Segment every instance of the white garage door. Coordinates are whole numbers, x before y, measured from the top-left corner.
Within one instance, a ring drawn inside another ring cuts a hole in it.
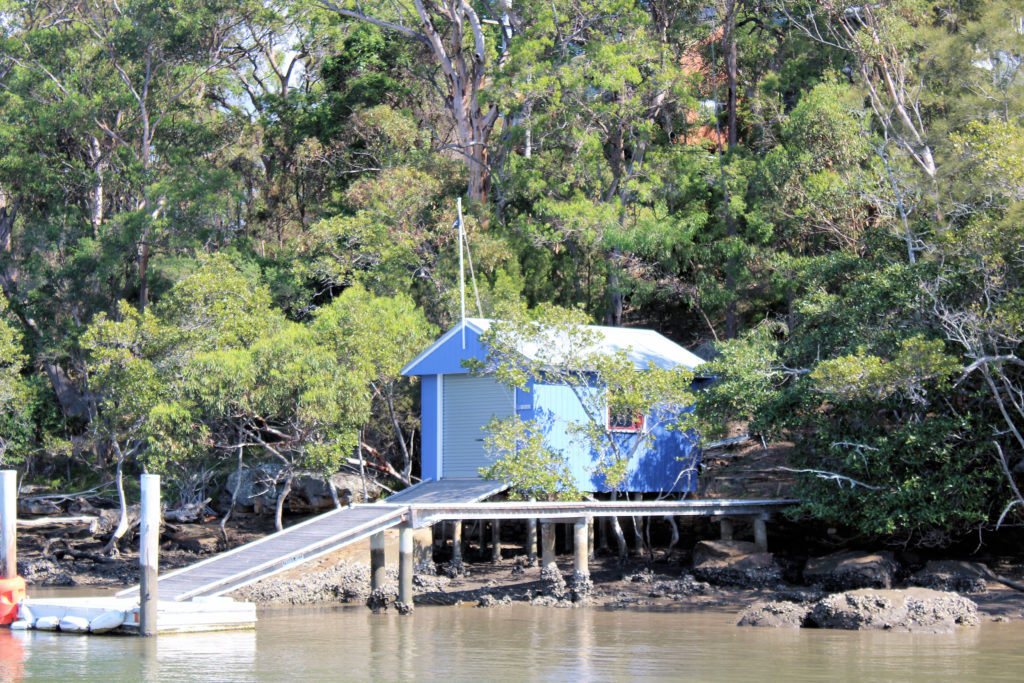
[[[479,468],[491,465],[484,449],[484,440],[487,435],[481,428],[494,417],[507,417],[514,413],[513,391],[489,377],[480,377],[469,375],[444,375],[443,380],[443,429],[442,442],[443,456],[442,477],[479,477]]]

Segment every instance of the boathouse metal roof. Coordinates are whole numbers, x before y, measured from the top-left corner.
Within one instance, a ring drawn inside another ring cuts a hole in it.
[[[652,364],[663,369],[670,369],[681,366],[691,371],[704,362],[701,358],[654,330],[646,329],[602,326],[586,326],[587,330],[596,333],[597,342],[592,351],[599,354],[611,354],[623,351],[637,368],[646,368]],[[418,366],[442,349],[465,329],[477,338],[491,328],[493,320],[484,318],[469,318],[453,327],[403,368],[401,374],[406,375],[434,374],[433,372],[418,370]],[[519,350],[528,360],[546,360],[557,362],[560,348],[564,348],[570,343],[566,335],[555,332],[543,345],[543,349],[536,343],[524,343]],[[474,349],[467,349],[465,357],[474,356]]]

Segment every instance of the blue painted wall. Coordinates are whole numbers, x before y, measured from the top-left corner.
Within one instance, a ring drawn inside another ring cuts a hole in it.
[[[439,404],[437,399],[438,375],[428,375],[422,377],[420,382],[421,388],[421,477],[424,481],[441,479],[441,458],[437,448]]]
[[[660,426],[654,429],[652,442],[649,447],[640,447],[629,462],[626,478],[620,490],[632,492],[691,492],[696,490],[698,465],[700,453],[694,431],[672,431]],[[546,427],[549,444],[567,457],[570,471],[580,490],[595,492],[611,490],[602,477],[594,473],[599,461],[599,455],[584,446],[568,432],[570,423],[585,423],[589,418],[572,388],[559,385],[537,383],[533,385],[534,417]],[[619,437],[623,450],[628,450],[635,435],[623,432]]]

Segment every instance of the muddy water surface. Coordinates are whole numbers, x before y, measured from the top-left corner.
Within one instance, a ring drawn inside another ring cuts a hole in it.
[[[611,611],[596,609],[562,609],[513,606],[487,609],[468,607],[419,607],[412,616],[374,615],[361,607],[261,610],[256,631],[161,636],[153,639],[0,630],[0,679],[7,681],[343,681],[350,680],[497,681],[516,680],[563,681],[707,680],[712,681],[909,680],[1020,680],[1024,675],[1024,621],[992,623],[951,635],[929,635],[737,628],[735,611]]]

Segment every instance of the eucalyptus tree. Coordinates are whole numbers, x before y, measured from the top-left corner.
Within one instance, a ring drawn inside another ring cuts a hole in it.
[[[464,0],[446,0],[437,4],[414,0],[412,4],[392,3],[341,3],[324,0],[319,4],[339,15],[375,25],[394,35],[419,44],[427,51],[443,79],[440,89],[444,94],[446,106],[451,115],[451,141],[442,143],[438,151],[452,151],[464,161],[469,175],[468,193],[471,200],[484,203],[490,190],[490,138],[500,114],[496,104],[485,100],[485,86],[501,69],[508,54],[507,49],[518,22],[512,11],[510,2],[500,4],[497,8],[486,2],[477,4]]]
[[[512,44],[509,63],[495,81],[502,105],[514,115],[503,172],[505,218],[524,238],[541,249],[567,253],[569,271],[562,302],[585,302],[590,310],[602,313],[609,324],[621,324],[627,280],[642,271],[633,254],[665,217],[664,199],[659,193],[665,185],[673,133],[685,124],[686,103],[695,100],[687,75],[679,68],[680,42],[651,22],[647,6],[637,2],[601,1],[581,4],[526,3],[521,9],[521,33]]]
[[[4,254],[0,284],[29,336],[33,359],[45,370],[65,416],[85,424],[95,416],[95,404],[85,386],[85,365],[77,340],[98,311],[116,314],[116,300],[131,296],[142,308],[149,303],[154,281],[152,258],[207,239],[224,217],[223,193],[230,184],[218,156],[217,125],[205,99],[231,58],[225,47],[234,25],[226,5],[214,1],[166,3],[32,3],[12,0],[3,4],[5,62],[0,100],[0,196],[5,207],[0,229]]]

